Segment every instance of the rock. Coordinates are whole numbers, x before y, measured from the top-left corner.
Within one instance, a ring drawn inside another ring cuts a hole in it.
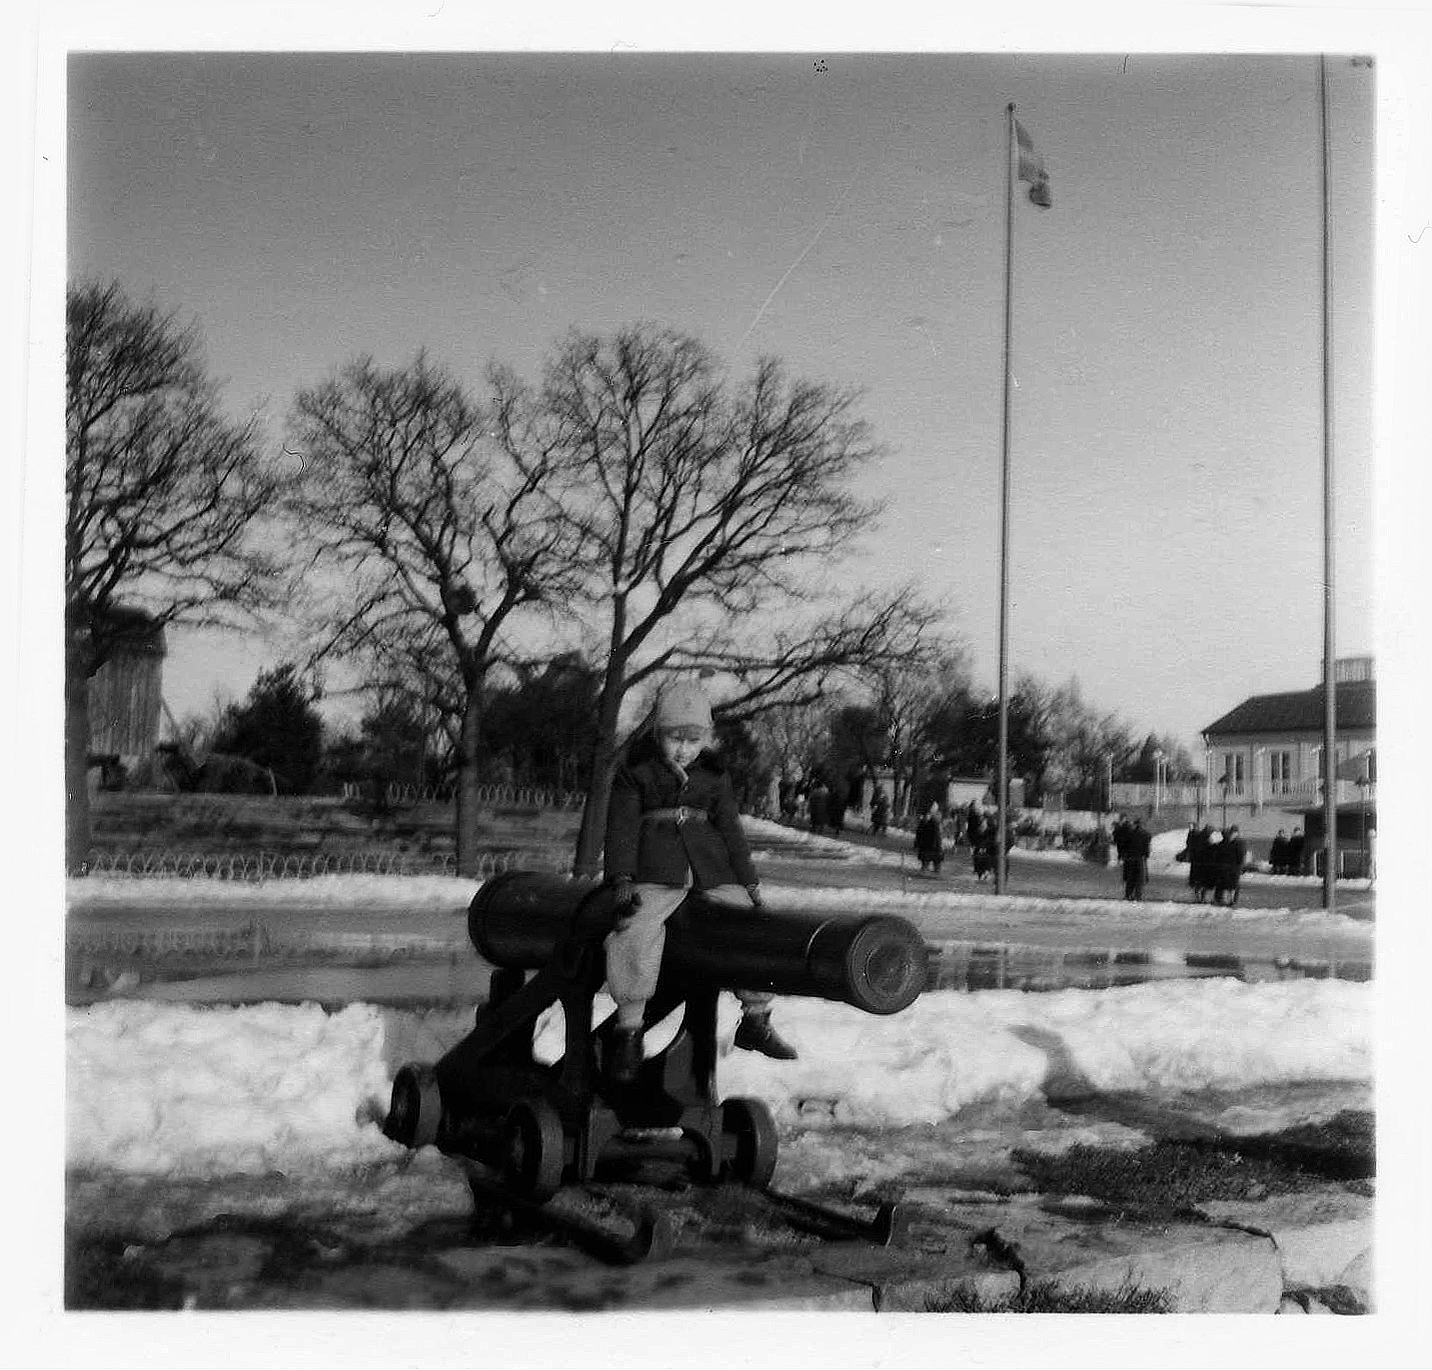
[[[1373,1232],[1373,1206],[1370,1200],[1332,1185],[1325,1189],[1256,1201],[1221,1201],[1202,1204],[1199,1209],[1210,1217],[1268,1231],[1280,1250],[1285,1285],[1313,1289],[1337,1283],[1353,1283],[1342,1275],[1355,1260],[1369,1255]]]
[[[1373,1262],[1371,1249],[1365,1249],[1344,1268],[1333,1283],[1346,1288],[1358,1299],[1365,1309],[1372,1309]]]
[[[1028,1280],[1051,1279],[1063,1288],[1113,1293],[1130,1286],[1171,1292],[1173,1312],[1273,1313],[1278,1307],[1284,1287],[1278,1250],[1270,1238],[1208,1224],[1103,1216],[1093,1208],[1080,1217],[1078,1208],[1047,1199],[1021,1198],[999,1207],[961,1206],[959,1222],[975,1231],[993,1229],[1006,1249],[1017,1249]]]

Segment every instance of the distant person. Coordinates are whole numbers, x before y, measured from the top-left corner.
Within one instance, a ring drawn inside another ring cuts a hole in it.
[[[933,867],[933,873],[939,876],[944,857],[943,838],[941,827],[941,816],[938,804],[932,803],[928,811],[917,825],[914,841],[914,848],[922,873]]]
[[[1376,876],[1377,836],[1377,830],[1374,826],[1367,829],[1366,838],[1367,866],[1367,876],[1369,888],[1373,886]]]
[[[969,803],[966,810],[966,837],[967,843],[972,849],[976,847],[982,830],[983,821],[981,811],[976,802],[973,798]]]
[[[1223,850],[1224,836],[1223,832],[1213,828],[1209,833],[1205,850],[1203,870],[1204,890],[1212,892],[1214,903],[1221,904],[1225,886],[1225,859]]]
[[[982,880],[997,868],[997,818],[991,814],[979,813],[971,840],[971,851],[972,869],[977,879]]]
[[[829,787],[827,806],[829,827],[835,836],[840,836],[844,828],[844,821],[847,802],[847,790],[840,780],[835,780]]]
[[[830,793],[828,788],[822,780],[817,780],[812,787],[808,796],[810,828],[812,832],[822,833],[829,823],[829,809]]]
[[[1151,849],[1151,835],[1144,828],[1141,819],[1135,819],[1126,832],[1122,857],[1125,889],[1124,900],[1143,900],[1147,876],[1148,860]]]
[[[1206,824],[1190,832],[1187,847],[1190,871],[1188,882],[1197,902],[1202,903],[1215,882],[1210,873],[1210,847],[1213,831],[1210,824]]]
[[[870,817],[871,831],[876,835],[884,835],[888,827],[889,815],[889,800],[883,790],[877,789],[872,799],[870,809]]]
[[[781,779],[778,786],[778,804],[782,821],[788,824],[795,818],[798,805],[798,799],[795,783],[788,779]]]
[[[1301,827],[1295,827],[1288,841],[1288,874],[1298,876],[1303,875],[1303,862],[1305,842],[1305,837]]]
[[[1274,875],[1285,875],[1289,873],[1288,864],[1288,840],[1285,830],[1280,827],[1270,845],[1269,856],[1270,873]]]
[[[1241,837],[1237,824],[1228,827],[1222,835],[1216,872],[1215,903],[1233,906],[1238,902],[1242,870],[1246,857],[1246,845]]]

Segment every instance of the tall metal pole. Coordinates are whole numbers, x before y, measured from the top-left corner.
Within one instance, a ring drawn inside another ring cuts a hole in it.
[[[1006,179],[1006,213],[1003,402],[999,598],[997,813],[995,893],[1004,894],[1007,884],[1008,722],[1008,601],[1011,380],[1012,280],[1013,256],[1013,199],[1015,144],[1014,117],[1015,104],[1007,105]]]
[[[1324,782],[1323,796],[1325,857],[1323,887],[1323,907],[1333,913],[1336,909],[1337,839],[1336,719],[1334,587],[1335,583],[1332,412],[1332,347],[1330,221],[1330,144],[1328,123],[1327,56],[1319,55],[1322,227],[1322,403],[1324,570],[1323,584]]]

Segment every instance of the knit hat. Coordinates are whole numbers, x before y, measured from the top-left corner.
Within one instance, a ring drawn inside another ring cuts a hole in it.
[[[713,724],[710,702],[698,685],[677,683],[667,687],[660,695],[655,712],[655,726],[660,729],[669,729],[683,727],[711,730]]]

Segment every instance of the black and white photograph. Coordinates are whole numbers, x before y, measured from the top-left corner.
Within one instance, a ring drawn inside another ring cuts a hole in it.
[[[1421,1032],[1385,994],[1416,981],[1418,801],[1405,719],[1426,603],[1407,558],[1419,511],[1405,468],[1427,457],[1408,322],[1426,278],[1425,17],[1224,9],[1174,31],[1073,6],[1061,28],[781,26],[679,30],[616,15],[526,32],[460,15],[323,10],[226,27],[139,6],[131,17],[39,24],[26,270],[20,639],[13,720],[26,748],[12,804],[53,793],[22,871],[40,882],[35,1000],[9,1036],[50,1040],[34,1137],[60,1197],[33,1220],[54,1258],[40,1292],[73,1363],[281,1364],[1416,1364],[1392,1332],[1429,1269],[1389,1225],[1426,1210]]]

